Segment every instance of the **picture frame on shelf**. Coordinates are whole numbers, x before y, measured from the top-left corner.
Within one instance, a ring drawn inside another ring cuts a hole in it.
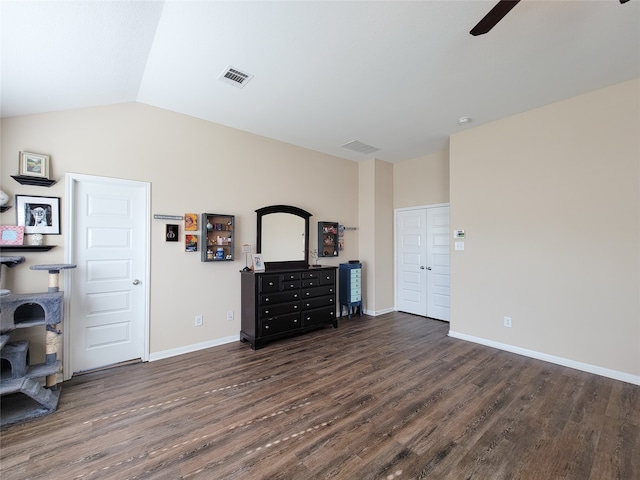
[[[24,226],[18,226],[0,225],[0,245],[23,245],[24,237]]]
[[[262,255],[263,254],[259,254],[255,253],[257,254],[252,254],[253,262],[252,267],[253,265],[253,271],[256,272],[264,272],[265,270],[265,266]]]
[[[60,197],[55,197],[16,195],[15,202],[17,225],[24,227],[24,234],[39,234],[60,235]]]
[[[46,155],[22,151],[19,155],[19,175],[24,176],[28,176],[49,179],[49,169],[50,157]]]

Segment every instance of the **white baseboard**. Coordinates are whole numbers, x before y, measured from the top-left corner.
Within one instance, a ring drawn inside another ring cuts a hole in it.
[[[525,356],[545,361],[559,365],[618,380],[637,385],[640,385],[640,376],[601,367],[551,355],[519,347],[461,333],[450,330],[448,335],[451,337],[472,342]]]
[[[378,316],[393,312],[396,310],[393,308],[389,308],[387,309],[386,309],[375,311],[364,309],[364,314],[371,316]]]
[[[235,335],[233,336],[225,337],[208,341],[167,350],[151,353],[149,356],[149,361],[154,361],[201,350],[237,341],[241,341],[239,335]]]

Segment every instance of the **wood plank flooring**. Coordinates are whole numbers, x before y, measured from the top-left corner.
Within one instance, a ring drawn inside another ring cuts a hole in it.
[[[398,312],[381,316],[341,319],[338,330],[328,328],[271,344],[255,352],[245,344],[235,343],[151,363],[129,365],[76,377],[63,383],[59,407],[54,414],[5,429],[1,432],[0,473],[2,480],[49,479],[158,479],[362,479],[381,480],[424,479],[526,479],[627,480],[640,479],[640,387],[447,337],[448,324]]]

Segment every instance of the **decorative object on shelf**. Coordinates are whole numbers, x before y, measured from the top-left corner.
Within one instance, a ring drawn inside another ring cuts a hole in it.
[[[60,198],[54,197],[15,195],[16,207],[17,225],[25,227],[25,234],[31,234],[39,233],[42,234],[60,234]]]
[[[242,247],[242,251],[245,255],[245,267],[241,270],[244,271],[248,271],[252,270],[248,267],[248,260],[249,256],[251,253],[251,245],[249,244],[243,244]]]
[[[0,228],[0,245],[22,245],[24,237],[24,226],[10,226],[2,225]]]
[[[265,267],[263,259],[262,254],[257,254],[257,253],[252,255],[253,261],[253,268],[252,268],[254,272],[263,272],[265,271]]]
[[[39,234],[32,234],[30,237],[30,245],[35,246],[42,246],[44,241],[44,237],[43,235],[38,233]]]
[[[7,195],[4,191],[0,190],[0,206],[6,206],[9,200],[9,195]]]
[[[318,257],[333,257],[339,255],[339,241],[338,222],[318,222]]]
[[[212,213],[203,213],[200,220],[202,227],[201,232],[203,245],[202,250],[201,261],[206,262],[233,261],[234,257],[234,224],[235,218],[233,215]]]
[[[193,213],[186,213],[185,215],[185,219],[184,221],[185,225],[184,227],[185,231],[197,231],[198,229],[198,223],[197,214]]]
[[[19,176],[28,176],[49,179],[49,162],[50,156],[27,152],[20,152],[19,157]]]
[[[178,242],[179,240],[179,225],[175,224],[167,224],[165,227],[165,241],[170,242]]]
[[[188,235],[185,235],[185,251],[188,252],[196,252],[198,249],[198,239],[197,235],[190,234],[186,234]]]
[[[314,268],[317,268],[322,267],[318,264],[319,258],[318,251],[319,250],[315,249],[311,251],[310,250],[310,255],[314,261],[315,262],[313,265],[309,265]]]

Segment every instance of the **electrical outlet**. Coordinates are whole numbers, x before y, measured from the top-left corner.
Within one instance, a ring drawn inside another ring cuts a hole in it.
[[[510,328],[512,327],[512,318],[510,317],[504,317],[504,326]]]
[[[196,315],[195,318],[195,326],[202,326],[203,324],[203,316],[201,315]]]
[[[233,321],[234,319],[234,312],[233,310],[229,310],[228,312],[227,310],[227,321]]]

